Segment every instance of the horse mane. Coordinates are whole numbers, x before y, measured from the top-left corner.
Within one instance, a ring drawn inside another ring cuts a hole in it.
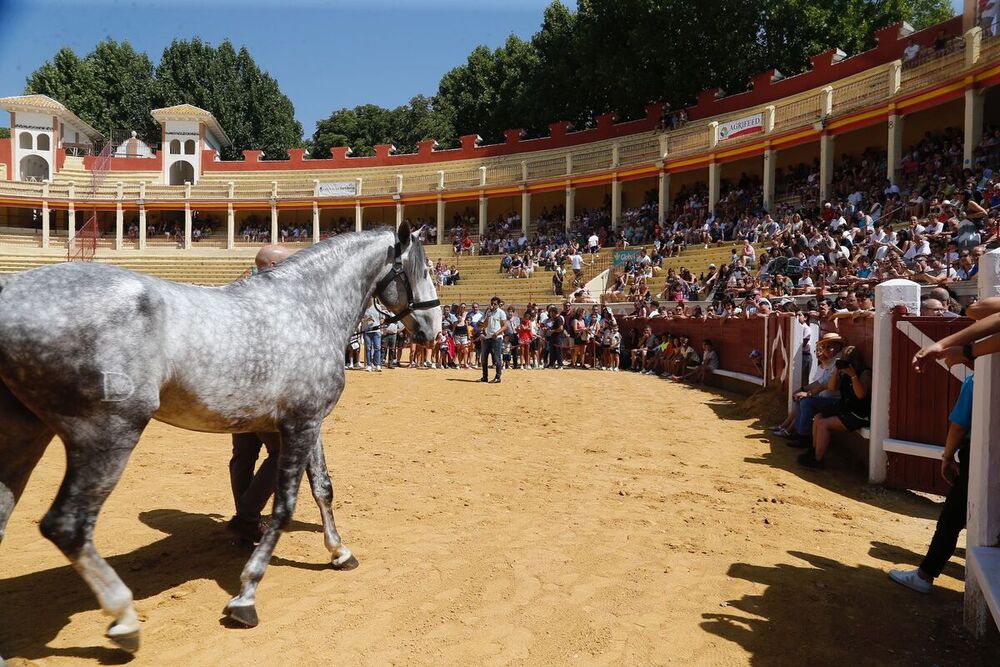
[[[393,233],[391,228],[383,226],[373,230],[341,234],[299,250],[271,270],[258,275],[262,276],[267,275],[278,277],[288,274],[296,274],[309,269],[312,264],[321,258],[338,257],[345,258],[350,257],[352,249],[363,242],[370,241],[386,233]]]

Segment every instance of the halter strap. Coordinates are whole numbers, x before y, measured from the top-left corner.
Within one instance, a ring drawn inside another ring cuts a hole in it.
[[[389,317],[384,324],[392,324],[400,321],[415,310],[428,310],[440,305],[440,300],[436,299],[424,301],[414,301],[414,295],[410,281],[402,266],[401,253],[401,244],[397,241],[393,248],[394,257],[392,266],[389,270],[376,284],[375,291],[376,297],[383,301],[380,294],[393,282],[401,278],[406,294],[406,305],[398,314],[382,313]]]

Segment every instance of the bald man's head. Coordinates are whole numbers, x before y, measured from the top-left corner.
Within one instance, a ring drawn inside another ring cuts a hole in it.
[[[279,245],[264,245],[258,252],[255,258],[255,264],[259,272],[263,272],[273,268],[289,257],[292,253],[289,249]]]

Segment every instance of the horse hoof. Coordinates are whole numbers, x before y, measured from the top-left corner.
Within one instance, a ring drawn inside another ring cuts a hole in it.
[[[135,654],[140,649],[140,635],[139,630],[121,634],[111,634],[109,627],[108,639],[119,648],[131,654]]]
[[[259,623],[258,616],[254,605],[238,606],[230,605],[225,608],[224,613],[230,619],[246,627],[256,627]]]
[[[352,553],[349,558],[341,563],[334,561],[331,562],[333,569],[340,571],[347,571],[355,569],[359,566],[359,562],[355,556]]]

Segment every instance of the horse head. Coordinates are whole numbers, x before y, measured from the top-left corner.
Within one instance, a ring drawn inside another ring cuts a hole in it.
[[[432,342],[441,328],[442,314],[435,286],[426,264],[426,257],[420,241],[416,234],[412,234],[408,222],[403,222],[397,231],[392,266],[376,285],[375,296],[394,314],[390,321],[401,321],[417,343]]]

